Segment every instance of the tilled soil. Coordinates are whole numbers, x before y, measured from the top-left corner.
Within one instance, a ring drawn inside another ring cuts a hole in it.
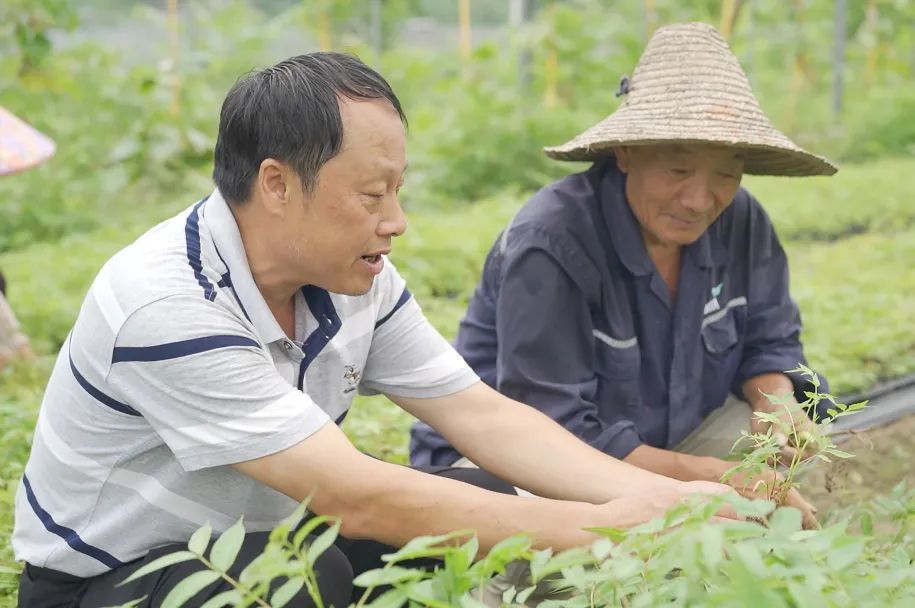
[[[905,480],[909,488],[915,488],[915,415],[911,415],[885,427],[854,433],[850,439],[841,443],[839,449],[854,454],[854,458],[818,464],[805,473],[799,481],[799,488],[802,494],[819,509],[820,519],[849,506],[870,500],[874,496],[887,493],[901,481]]]

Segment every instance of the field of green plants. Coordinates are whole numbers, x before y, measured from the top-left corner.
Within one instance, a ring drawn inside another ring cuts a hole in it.
[[[411,227],[394,245],[392,257],[431,321],[448,337],[452,337],[492,240],[535,188],[581,167],[547,160],[539,148],[563,141],[614,109],[617,77],[630,71],[644,43],[645,6],[652,4],[656,23],[697,18],[717,24],[723,2],[615,2],[584,0],[549,3],[525,29],[477,44],[468,57],[455,48],[417,49],[398,39],[396,26],[412,14],[454,20],[438,3],[398,0],[384,3],[384,51],[364,45],[360,36],[361,2],[203,2],[182,4],[181,55],[168,42],[164,3],[137,3],[131,11],[106,1],[12,0],[0,6],[0,103],[57,140],[58,154],[43,168],[0,180],[0,265],[9,282],[9,299],[33,342],[36,357],[0,372],[0,606],[14,606],[17,571],[9,545],[13,501],[47,376],[89,284],[104,261],[154,224],[189,205],[212,189],[209,173],[219,105],[233,79],[253,67],[279,60],[274,42],[301,31],[298,53],[313,49],[329,35],[334,48],[357,52],[389,78],[408,113],[410,170],[403,193]],[[915,371],[915,202],[915,1],[849,2],[845,102],[838,116],[830,110],[832,1],[806,0],[803,11],[783,11],[780,3],[761,3],[738,21],[732,41],[768,114],[797,141],[837,160],[841,171],[831,179],[745,178],[746,185],[768,209],[790,257],[792,291],[803,312],[805,349],[811,366],[829,378],[833,394],[848,394]],[[609,529],[594,547],[556,556],[532,551],[526,539],[512,539],[477,564],[472,538],[440,547],[428,539],[404,549],[397,561],[423,551],[438,551],[445,559],[444,574],[423,574],[393,565],[372,580],[398,587],[375,605],[476,606],[472,591],[510,559],[530,559],[536,577],[558,576],[576,592],[556,605],[796,606],[901,605],[915,600],[915,496],[901,486],[884,496],[861,490],[826,514],[823,531],[802,531],[795,513],[745,501],[738,507],[758,520],[718,528],[707,524],[710,507],[685,508],[628,535]],[[393,462],[405,463],[409,416],[381,397],[360,399],[343,427],[359,448]],[[114,28],[121,22],[159,36],[150,59],[78,33],[94,22]],[[474,1],[474,27],[495,27],[504,17],[493,2]],[[905,453],[883,452],[899,481],[915,481]],[[317,10],[326,10],[333,29],[320,32],[314,24]],[[868,478],[850,484],[867,488]]]

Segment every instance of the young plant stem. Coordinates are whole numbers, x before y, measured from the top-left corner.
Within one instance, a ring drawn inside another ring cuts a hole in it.
[[[323,602],[317,582],[313,567],[308,563],[305,555],[301,552],[300,548],[296,548],[287,538],[283,543],[284,547],[290,551],[304,566],[304,574],[303,578],[305,587],[316,608],[324,608]]]
[[[196,557],[210,570],[218,573],[222,579],[229,583],[232,587],[248,596],[254,592],[250,589],[249,589],[224,572],[215,567],[210,561],[201,555]],[[251,596],[255,603],[255,604],[263,608],[271,608],[269,604],[255,596]]]

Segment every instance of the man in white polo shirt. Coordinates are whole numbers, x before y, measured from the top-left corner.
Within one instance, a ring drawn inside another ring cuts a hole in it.
[[[323,556],[317,567],[326,603],[341,606],[349,602],[353,574],[380,565],[379,556],[418,535],[474,528],[484,550],[511,534],[528,531],[539,545],[560,549],[589,542],[588,526],[626,527],[650,519],[689,493],[726,491],[717,484],[679,482],[632,467],[592,449],[534,409],[508,399],[484,385],[426,319],[386,254],[407,225],[397,198],[406,167],[404,116],[397,98],[382,77],[353,57],[328,52],[295,57],[240,79],[224,101],[215,153],[215,192],[158,226],[106,262],[92,285],[54,368],[39,415],[32,450],[17,496],[13,549],[26,566],[20,582],[20,606],[108,606],[147,595],[145,605],[156,606],[175,584],[200,566],[188,561],[116,589],[115,584],[155,557],[176,549],[205,521],[221,532],[243,515],[248,533],[237,567],[239,571],[265,545],[267,532],[309,495],[313,512],[342,517],[342,539]],[[484,470],[431,467],[419,470],[378,461],[354,449],[339,427],[356,391],[383,394],[439,431]],[[195,606],[226,588],[216,582],[190,601]],[[527,489],[539,497],[515,497],[511,485]],[[295,606],[311,606],[303,591]]]

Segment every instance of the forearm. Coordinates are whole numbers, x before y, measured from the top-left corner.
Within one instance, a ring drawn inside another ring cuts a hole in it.
[[[653,447],[644,444],[639,446],[624,459],[625,462],[646,470],[682,481],[706,481],[719,482],[721,477],[733,464],[717,458],[691,455]]]
[[[777,372],[761,374],[753,377],[744,382],[742,389],[743,394],[748,403],[754,411],[771,412],[783,408],[782,402],[791,405],[795,404],[794,393],[794,386],[791,380],[786,374]],[[770,395],[776,398],[776,402],[772,403],[766,395]]]
[[[369,538],[399,547],[416,536],[441,534],[459,530],[472,530],[478,534],[482,550],[487,550],[502,539],[521,532],[529,533],[539,547],[565,548],[584,544],[595,538],[582,529],[597,526],[627,527],[637,523],[637,510],[619,512],[604,507],[578,502],[566,502],[496,493],[464,483],[376,460],[356,450],[336,426],[330,423],[304,441],[278,453],[233,465],[239,471],[298,501],[308,500],[309,510],[317,514],[339,517],[342,521],[342,533],[349,538]]]
[[[607,455],[592,447],[532,407],[501,397],[499,403],[485,410],[485,418],[473,421],[473,429],[454,429],[450,432],[443,431],[459,450],[479,466],[516,485],[541,496],[594,503],[602,503],[624,495],[677,485],[675,481],[629,464]]]
[[[416,536],[443,534],[458,530],[472,530],[478,536],[482,550],[487,550],[503,539],[519,533],[529,534],[538,548],[551,547],[558,550],[583,545],[597,538],[584,528],[599,526],[625,526],[628,521],[596,506],[585,503],[501,494],[449,479],[374,460],[371,469],[361,471],[360,483],[352,485],[356,490],[355,503],[343,513],[344,533],[351,538],[370,538],[399,547]]]

